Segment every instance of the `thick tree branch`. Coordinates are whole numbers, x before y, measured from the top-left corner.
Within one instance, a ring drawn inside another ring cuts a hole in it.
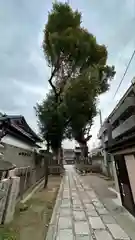
[[[55,75],[57,70],[57,66],[56,65],[51,74],[51,75],[50,79],[48,81],[52,88],[55,94],[55,97],[57,95],[57,91],[55,86],[52,82],[52,80]]]
[[[86,142],[89,141],[92,136],[93,135],[88,135],[85,139]]]
[[[65,127],[70,123],[71,119],[71,117],[67,119],[65,123]]]

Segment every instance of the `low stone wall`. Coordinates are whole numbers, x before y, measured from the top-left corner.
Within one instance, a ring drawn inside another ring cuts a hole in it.
[[[20,180],[20,178],[18,177],[11,177],[13,178],[3,179],[0,183],[0,224],[10,223],[13,219],[15,210],[16,202],[19,190]]]
[[[58,175],[62,174],[64,170],[63,166],[59,165],[50,165],[49,168],[49,174]]]
[[[3,179],[0,183],[0,224],[2,224],[4,220],[4,214],[6,206],[7,199],[9,190],[10,189],[11,181],[10,179]]]
[[[9,176],[18,176],[20,179],[20,183],[18,197],[21,198],[22,198],[24,193],[31,187],[37,183],[38,181],[44,177],[44,167],[41,167],[32,169],[29,167],[25,167],[27,168],[17,168],[11,171],[10,170]]]
[[[100,173],[101,173],[102,169],[101,171],[101,166],[98,164],[88,164],[80,163],[76,163],[75,166],[78,171],[88,173],[86,172]]]

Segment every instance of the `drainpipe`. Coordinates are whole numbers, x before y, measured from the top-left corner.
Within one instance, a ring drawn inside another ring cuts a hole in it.
[[[100,126],[102,126],[102,117],[101,110],[99,110],[100,122]]]
[[[108,119],[106,123],[108,138],[108,147],[111,146],[112,142],[112,125],[110,121],[110,119]],[[107,159],[107,162],[106,160],[107,166],[107,172],[108,176],[111,176],[110,171],[109,164],[110,158],[108,157],[110,157],[107,151],[107,157],[106,155]]]
[[[107,130],[108,138],[108,145],[109,147],[112,143],[112,125],[109,119],[108,119],[106,123]]]

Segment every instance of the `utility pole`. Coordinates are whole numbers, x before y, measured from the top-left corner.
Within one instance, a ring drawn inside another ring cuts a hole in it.
[[[101,110],[99,110],[100,122],[100,126],[102,126],[102,117]]]

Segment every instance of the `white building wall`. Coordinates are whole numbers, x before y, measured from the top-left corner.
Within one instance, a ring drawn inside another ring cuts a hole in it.
[[[29,166],[33,168],[35,166],[34,159],[34,148],[32,147],[28,144],[11,136],[7,135],[2,140],[3,145],[4,143],[4,149],[0,150],[3,152],[4,156],[4,160],[8,161],[16,165],[16,167],[27,167]]]
[[[115,184],[115,189],[119,195],[120,191],[118,181],[118,179],[116,171],[115,162],[114,161],[112,162],[113,168],[113,173]],[[113,159],[113,156],[112,157]]]
[[[135,159],[134,155],[128,155],[124,156],[125,158],[125,160],[127,168],[129,179],[132,192],[134,201],[135,204]]]
[[[7,144],[20,148],[27,150],[34,151],[34,148],[28,144],[23,142],[23,141],[16,139],[16,138],[9,135],[6,135],[6,136],[2,138],[1,142]]]

